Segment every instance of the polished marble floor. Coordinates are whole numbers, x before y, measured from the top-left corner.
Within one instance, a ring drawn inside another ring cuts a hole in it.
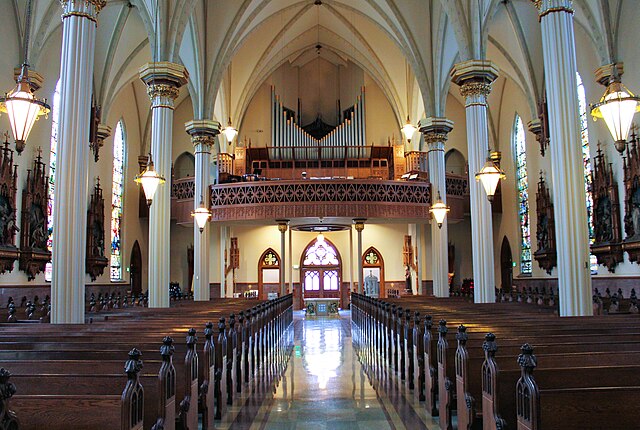
[[[252,400],[232,409],[226,420],[219,424],[219,428],[259,430],[302,429],[318,430],[361,429],[438,429],[437,422],[427,415],[420,403],[414,400],[412,393],[392,377],[371,378],[360,363],[352,343],[350,313],[342,310],[339,317],[314,317],[306,318],[302,312],[296,312],[294,319],[294,331],[295,345],[287,366],[279,379],[266,388],[262,396],[252,396]]]

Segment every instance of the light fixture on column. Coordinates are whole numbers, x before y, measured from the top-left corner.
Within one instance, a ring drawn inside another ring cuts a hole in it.
[[[228,123],[223,132],[228,142],[231,143],[238,133],[238,131],[233,127],[230,116],[228,119]]]
[[[29,74],[28,53],[32,4],[32,0],[29,0],[27,4],[24,44],[24,57],[21,72],[18,78],[16,87],[9,93],[0,99],[0,112],[6,112],[8,115],[16,145],[16,151],[20,154],[24,149],[26,141],[35,122],[39,116],[46,115],[50,112],[50,106],[46,103],[46,99],[40,100],[35,97],[31,89]]]
[[[202,233],[206,224],[210,219],[212,215],[211,211],[205,206],[201,195],[200,203],[198,208],[191,212],[191,216],[194,217],[199,229],[200,233]]]
[[[492,202],[500,179],[505,179],[506,177],[503,170],[499,167],[500,156],[500,152],[491,152],[485,164],[481,170],[475,174],[476,181],[480,181],[484,188],[489,201]]]
[[[601,98],[599,102],[591,105],[591,114],[596,121],[599,118],[603,118],[615,142],[616,149],[621,153],[624,151],[626,142],[633,119],[636,112],[640,111],[640,98],[631,93],[621,82],[618,68],[614,65],[610,80],[604,94]]]
[[[445,218],[450,209],[446,204],[444,204],[441,198],[440,192],[438,192],[438,196],[435,204],[432,205],[429,210],[436,222],[439,228],[441,228]]]
[[[402,131],[406,139],[410,142],[413,135],[416,132],[417,128],[410,122],[410,118],[407,114],[407,119],[405,124],[402,128]]]
[[[137,183],[142,185],[144,191],[148,206],[151,206],[155,193],[157,189],[158,185],[165,183],[165,178],[160,175],[155,171],[151,153],[149,153],[146,169],[141,173],[135,176],[134,181]]]

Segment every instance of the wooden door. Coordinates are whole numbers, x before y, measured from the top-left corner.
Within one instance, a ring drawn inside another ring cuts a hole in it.
[[[501,250],[501,289],[506,292],[510,292],[512,287],[513,271],[513,266],[512,255],[510,245],[508,240],[506,236],[505,236],[502,243]]]
[[[340,305],[342,308],[341,291],[341,261],[340,256],[335,246],[327,239],[320,240],[316,239],[309,244],[305,250],[301,263],[301,286],[303,298],[333,298],[340,299]]]
[[[138,241],[136,240],[132,248],[130,260],[130,276],[131,290],[133,295],[138,296],[142,291],[142,257],[140,247]]]

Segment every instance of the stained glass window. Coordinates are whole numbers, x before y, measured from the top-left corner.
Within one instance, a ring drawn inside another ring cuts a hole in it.
[[[58,137],[59,110],[60,98],[60,80],[58,80],[53,96],[51,113],[52,123],[50,145],[49,172],[48,196],[47,223],[48,234],[47,245],[48,250],[52,252],[53,232],[54,195],[56,160]],[[51,281],[52,277],[52,263],[48,262],[45,268],[45,281]]]
[[[595,242],[594,228],[593,223],[593,197],[591,189],[592,187],[592,170],[589,146],[589,139],[587,123],[587,106],[585,90],[580,74],[577,72],[577,89],[579,108],[579,120],[581,136],[584,177],[586,196],[586,201],[588,221],[589,237],[591,245]],[[597,274],[598,268],[597,260],[594,255],[590,255],[591,274]]]
[[[529,205],[528,182],[526,152],[526,137],[523,123],[520,116],[516,115],[513,132],[513,136],[516,161],[516,178],[518,198],[518,210],[521,238],[521,274],[532,274],[531,245],[530,223],[529,216]]]
[[[278,259],[276,254],[272,251],[268,251],[265,255],[263,261],[263,265],[268,266],[275,266],[279,265]]]
[[[110,277],[112,281],[118,281],[122,279],[121,223],[123,212],[123,195],[124,175],[125,153],[125,136],[123,123],[122,120],[117,123],[114,135],[113,152],[112,202],[111,223],[111,242]]]
[[[338,265],[339,262],[336,250],[328,242],[318,240],[307,250],[303,264],[306,266],[327,266]]]

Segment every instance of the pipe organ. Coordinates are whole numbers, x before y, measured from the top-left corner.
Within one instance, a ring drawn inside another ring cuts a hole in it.
[[[272,107],[272,128],[271,145],[268,149],[269,160],[308,160],[367,159],[371,157],[371,147],[366,145],[365,108],[365,93],[363,87],[352,109],[347,109],[348,113],[341,123],[326,135],[318,140],[301,127],[295,120],[295,116],[292,111],[284,107],[273,86],[271,91]]]

